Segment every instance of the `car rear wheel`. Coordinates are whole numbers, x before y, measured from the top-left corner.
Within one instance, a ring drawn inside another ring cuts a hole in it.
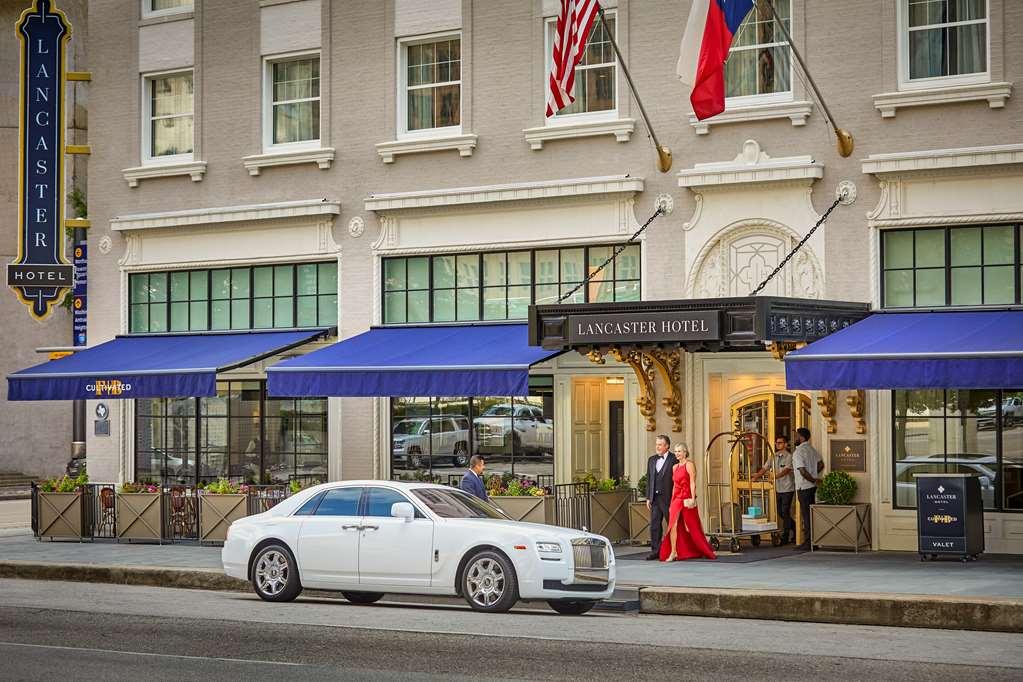
[[[597,602],[592,600],[573,600],[569,601],[561,600],[552,600],[547,602],[550,607],[558,613],[564,615],[581,615],[587,613],[595,606]]]
[[[261,599],[274,602],[294,601],[302,591],[297,566],[293,556],[287,548],[279,544],[271,544],[261,549],[253,562],[252,579],[254,590]]]
[[[473,555],[467,563],[462,576],[462,594],[471,607],[478,611],[499,613],[508,612],[518,599],[517,579],[513,567],[508,559],[500,553],[489,550],[483,550]]]
[[[384,595],[383,593],[363,592],[347,592],[342,592],[342,594],[346,600],[354,604],[371,604],[380,600]]]

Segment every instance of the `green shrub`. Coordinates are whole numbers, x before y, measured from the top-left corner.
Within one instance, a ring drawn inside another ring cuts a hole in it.
[[[644,474],[645,475],[641,476],[637,484],[637,488],[638,492],[641,497],[645,497],[647,489],[648,475]]]
[[[823,478],[817,488],[817,495],[823,504],[840,505],[849,504],[855,496],[857,488],[857,482],[846,471],[832,471]]]

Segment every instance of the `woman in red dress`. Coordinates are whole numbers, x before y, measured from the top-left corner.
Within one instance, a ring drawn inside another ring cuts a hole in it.
[[[679,463],[674,465],[672,474],[674,486],[669,511],[668,541],[661,544],[660,559],[666,562],[704,557],[710,559],[716,559],[716,555],[703,533],[695,494],[691,491],[695,490],[696,470],[687,447],[682,444],[676,444],[675,453]]]

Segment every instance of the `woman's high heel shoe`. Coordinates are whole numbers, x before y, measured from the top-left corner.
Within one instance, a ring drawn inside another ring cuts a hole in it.
[[[673,551],[665,560],[666,564],[668,562],[673,562],[677,560],[677,554]]]

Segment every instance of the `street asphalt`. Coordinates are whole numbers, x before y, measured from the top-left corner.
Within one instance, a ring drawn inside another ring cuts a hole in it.
[[[577,617],[559,616],[548,610],[521,608],[502,616],[479,614],[462,607],[385,604],[358,607],[337,599],[302,599],[292,604],[268,604],[246,594],[147,587],[0,579],[0,654],[4,661],[2,678],[15,680],[90,679],[119,680],[205,679],[254,680],[296,676],[300,679],[591,679],[596,675],[625,679],[890,679],[907,680],[952,679],[1019,680],[1023,674],[1023,635],[991,633],[600,613]]]

